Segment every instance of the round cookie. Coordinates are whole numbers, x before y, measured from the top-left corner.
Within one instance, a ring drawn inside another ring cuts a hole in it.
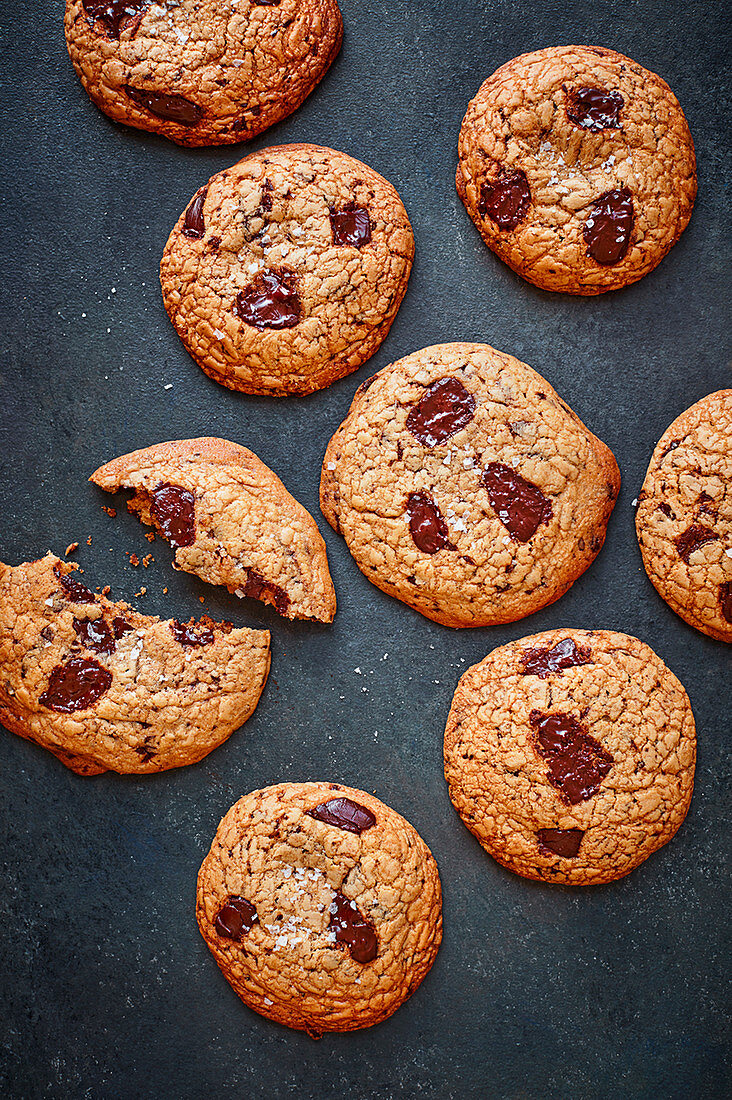
[[[445,773],[454,807],[487,852],[508,869],[527,878],[572,885],[595,885],[625,876],[672,838],[686,816],[692,796],[696,746],[695,725],[688,697],[680,682],[649,647],[633,637],[613,632],[556,629],[501,646],[461,677],[450,709],[444,740]]]
[[[625,56],[604,48],[572,45],[539,50],[510,60],[485,81],[469,105],[460,131],[457,191],[488,246],[521,277],[544,289],[588,296],[623,287],[648,274],[674,245],[688,223],[696,194],[696,166],[693,142],[682,109],[665,81]]]
[[[359,568],[375,585],[437,622],[453,627],[484,626],[515,621],[557,600],[596,557],[604,542],[607,523],[619,491],[620,475],[612,452],[584,426],[544,379],[527,365],[486,345],[457,343],[433,346],[414,353],[382,370],[358,389],[348,415],[328,445],[321,474],[321,508],[334,529],[343,535]]]
[[[183,146],[200,146],[240,142],[256,135],[293,112],[321,80],[340,49],[343,25],[336,0],[179,0],[66,0],[65,32],[70,57],[87,93],[97,106],[114,120],[162,135]]]
[[[263,149],[216,175],[196,193],[171,233],[160,265],[164,306],[187,350],[208,375],[225,386],[251,394],[304,394],[313,392],[354,371],[377,350],[389,330],[406,291],[414,252],[413,236],[407,214],[395,189],[374,171],[345,154],[314,145],[296,144]]]
[[[433,964],[442,937],[441,888],[436,863],[425,843],[405,819],[370,794],[335,783],[284,783],[253,792],[240,799],[224,817],[198,875],[197,910],[198,926],[219,967],[242,1000],[261,1015],[319,1038],[324,1032],[353,1030],[377,1024],[392,1014],[417,988]]]
[[[646,573],[661,596],[687,623],[715,639],[732,643],[732,388],[708,395],[681,414],[665,432],[654,450],[638,500],[636,528]]]

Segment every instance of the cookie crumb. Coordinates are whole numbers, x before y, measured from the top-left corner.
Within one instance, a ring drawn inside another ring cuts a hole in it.
[[[117,510],[113,507],[109,506],[103,506],[102,509],[110,518],[116,518],[117,514]]]
[[[67,547],[65,551],[65,557],[67,557],[76,550],[80,547],[78,542],[71,542]]]

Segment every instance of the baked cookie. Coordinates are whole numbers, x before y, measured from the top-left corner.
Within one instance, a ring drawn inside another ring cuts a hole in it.
[[[328,567],[325,544],[311,515],[287,491],[278,477],[249,450],[227,440],[206,437],[158,444],[122,456],[99,468],[89,480],[111,493],[127,487],[136,491],[127,508],[172,543],[176,567],[213,584],[222,584],[239,597],[249,596],[272,605],[284,617],[332,622],[337,605]]]
[[[322,79],[341,47],[342,21],[336,0],[160,0],[66,0],[65,32],[70,57],[87,93],[98,107],[114,120],[162,135],[183,146],[202,146],[238,142],[251,138],[292,113]]]
[[[557,600],[592,562],[604,543],[607,523],[619,491],[620,475],[612,452],[589,431],[540,375],[514,358],[483,344],[453,343],[425,348],[385,368],[358,388],[347,417],[329,443],[321,472],[321,509],[333,528],[343,535],[359,568],[374,584],[435,621],[452,627],[483,626],[515,621]]]
[[[636,528],[646,573],[661,596],[687,623],[715,639],[732,643],[732,388],[708,395],[679,416],[665,432],[654,450],[638,500]]]
[[[0,563],[0,720],[9,730],[48,749],[70,769],[82,775],[95,775],[108,769],[122,773],[152,773],[197,762],[222,743],[253,714],[269,671],[269,632],[237,628],[205,618],[198,622],[161,621],[93,592],[73,573],[76,563],[63,562],[50,553],[41,560],[13,567]]]
[[[676,242],[689,221],[696,194],[696,166],[693,142],[681,107],[665,81],[613,50],[586,46],[564,46],[534,51],[511,60],[486,80],[469,106],[460,132],[457,190],[487,245],[522,278],[546,290],[588,295],[621,288],[651,272]]]
[[[634,637],[610,631],[556,630],[530,636],[498,648],[460,678],[447,722],[444,745],[445,771],[452,802],[463,820],[489,854],[508,869],[529,878],[573,885],[592,885],[611,881],[627,874],[673,837],[686,816],[692,795],[695,760],[695,725],[688,697],[679,681],[649,647]]]
[[[405,819],[370,794],[334,783],[283,783],[241,797],[222,820],[198,876],[197,917],[200,931],[223,973],[243,1002],[265,1017],[318,1037],[324,1032],[356,1030],[385,1020],[415,991],[431,967],[442,939],[441,888],[436,863],[425,843]]]
[[[373,170],[342,153],[315,145],[297,144],[269,148],[253,154],[214,177],[194,195],[169,238],[160,266],[164,305],[186,349],[209,376],[229,388],[253,394],[309,394],[354,371],[377,350],[389,330],[406,290],[415,250],[408,216],[395,189]]]

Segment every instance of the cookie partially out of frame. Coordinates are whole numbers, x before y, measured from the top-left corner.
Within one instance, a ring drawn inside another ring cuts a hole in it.
[[[686,690],[655,653],[636,638],[615,632],[557,629],[522,639],[499,648],[461,676],[444,733],[445,772],[455,809],[489,854],[510,870],[529,878],[572,885],[590,885],[608,882],[626,875],[673,837],[686,816],[692,796],[696,745],[694,720]]]
[[[695,148],[681,107],[665,81],[627,57],[605,48],[575,45],[543,49],[512,59],[486,80],[469,106],[460,131],[457,189],[470,215],[489,247],[524,279],[547,290],[590,295],[624,287],[652,271],[674,245],[689,221],[696,194]]]
[[[612,452],[592,434],[539,374],[514,358],[485,345],[456,343],[426,347],[383,369],[358,389],[347,417],[328,444],[321,475],[321,507],[330,524],[343,535],[359,568],[372,583],[435,621],[453,627],[482,626],[515,621],[557,600],[592,562],[604,543],[607,523],[619,491],[620,475]]]
[[[253,792],[240,799],[222,820],[198,876],[197,917],[200,930],[221,971],[244,1002],[261,1015],[316,1037],[331,1031],[347,1031],[370,1026],[387,1018],[414,992],[433,964],[442,937],[441,890],[437,866],[427,846],[407,821],[372,795],[336,783],[284,783]]]
[[[328,567],[325,544],[311,515],[290,495],[278,477],[249,450],[227,440],[205,437],[162,443],[118,457],[96,470],[90,480],[107,492],[130,488],[136,492],[127,508],[153,527],[173,545],[175,566],[213,584],[222,584],[239,597],[250,596],[270,604],[288,619],[303,618],[332,622],[337,603]]]
[[[265,148],[214,176],[192,197],[169,237],[159,270],[165,308],[186,349],[205,372],[222,386],[252,394],[308,394],[354,371],[377,350],[387,334],[406,291],[414,252],[413,235],[406,211],[394,187],[372,169],[341,152],[305,143]]]
[[[162,0],[66,0],[65,32],[70,57],[88,95],[99,108],[116,121],[164,136],[183,146],[201,146],[238,142],[251,138],[293,112],[321,80],[340,49],[343,25],[336,0]]]
[[[44,747],[79,775],[94,775],[109,769],[121,773],[152,773],[197,762],[222,743],[253,714],[269,672],[269,632],[234,628],[228,623],[164,620],[142,615],[125,604],[92,592],[73,571],[79,567],[48,554],[43,559],[13,567],[0,563],[0,720],[9,730]]]
[[[655,447],[638,500],[636,528],[646,573],[661,596],[688,624],[716,639],[732,643],[732,390],[728,389],[708,395],[681,414],[668,428]]]

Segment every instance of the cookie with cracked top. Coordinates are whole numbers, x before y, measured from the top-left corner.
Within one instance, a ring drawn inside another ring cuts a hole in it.
[[[160,134],[183,146],[202,146],[239,142],[251,138],[292,113],[319,83],[338,53],[342,39],[342,20],[336,0],[178,0],[66,0],[65,30],[69,55],[87,93],[96,105],[115,121]]]
[[[543,49],[512,59],[486,80],[469,106],[461,127],[456,181],[458,193],[488,246],[521,277],[544,289],[588,296],[623,287],[650,273],[674,245],[689,222],[696,194],[695,149],[683,111],[665,81],[627,57],[605,48],[573,45]]]
[[[454,808],[488,853],[509,870],[528,878],[571,885],[594,885],[622,878],[673,837],[687,814],[693,790],[696,746],[695,724],[688,696],[676,677],[647,645],[629,635],[601,630],[555,629],[504,645],[465,672],[459,682],[447,721],[444,743],[445,774]]]
[[[44,747],[76,773],[89,776],[108,770],[124,773],[151,773],[198,762],[222,743],[253,714],[269,672],[269,632],[237,628],[205,618],[199,622],[161,621],[93,592],[74,571],[79,567],[48,554],[43,559],[13,567],[0,563],[0,720],[7,729]]]
[[[249,596],[272,605],[282,616],[332,622],[337,602],[328,567],[325,544],[312,516],[290,495],[278,477],[249,450],[227,440],[205,437],[157,444],[116,458],[95,471],[90,480],[110,493],[126,487],[136,492],[127,508],[155,529],[173,545],[175,566],[213,584],[222,584],[239,597]]]
[[[732,642],[732,388],[707,395],[676,418],[655,447],[638,500],[636,529],[645,569],[655,588],[672,609],[691,626],[720,641]]]
[[[375,585],[437,622],[454,627],[483,626],[515,621],[557,600],[592,562],[602,547],[621,479],[613,453],[585,427],[545,380],[525,364],[484,344],[454,343],[425,348],[383,369],[358,389],[348,415],[327,446],[321,474],[321,509],[335,530],[343,535],[359,568]]]
[[[335,783],[283,783],[250,793],[239,800],[224,817],[198,875],[197,916],[200,931],[223,974],[244,1002],[263,1016],[316,1037],[326,1032],[353,1030],[377,1024],[392,1014],[418,987],[434,962],[442,938],[441,889],[437,865],[422,838],[404,818],[370,794]]]
[[[227,387],[252,394],[306,394],[324,387],[358,368],[383,342],[405,293],[415,250],[408,216],[395,189],[373,170],[345,154],[319,146],[296,144],[265,148],[212,177],[192,198],[171,234],[160,265],[164,306],[186,349],[209,376]]]

